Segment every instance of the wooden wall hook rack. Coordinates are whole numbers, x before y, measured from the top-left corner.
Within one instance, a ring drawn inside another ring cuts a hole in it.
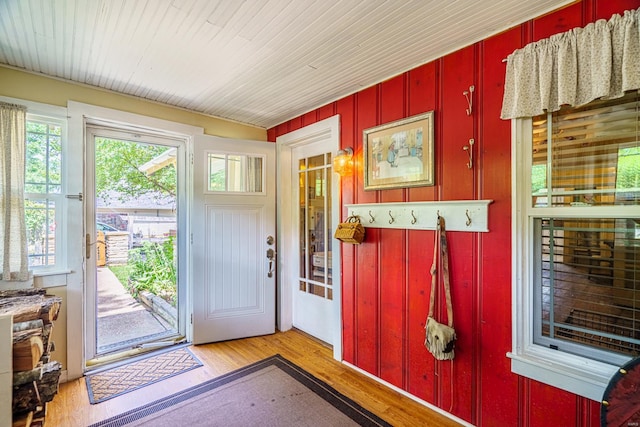
[[[355,204],[345,204],[349,216],[355,215],[359,217],[363,226],[373,228],[411,229],[436,230],[438,214],[445,219],[446,231],[488,232],[488,205],[494,200],[457,200],[455,201],[413,202]]]

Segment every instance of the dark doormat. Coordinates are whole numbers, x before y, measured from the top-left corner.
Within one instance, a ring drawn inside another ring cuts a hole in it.
[[[201,362],[186,348],[180,348],[159,354],[155,353],[127,364],[102,371],[89,374],[85,377],[89,399],[91,404],[99,403],[112,398],[202,366]]]
[[[346,426],[391,426],[387,422],[368,411],[330,386],[278,354],[269,358],[137,408],[94,424],[90,427],[136,426],[173,427],[180,425],[233,426]]]

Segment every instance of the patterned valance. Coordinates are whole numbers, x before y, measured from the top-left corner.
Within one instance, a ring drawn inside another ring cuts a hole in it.
[[[558,111],[562,105],[579,106],[600,98],[614,98],[622,96],[626,90],[640,89],[640,9],[613,15],[609,21],[599,20],[582,28],[576,28],[527,45],[509,55],[507,61],[505,88],[501,118],[506,119],[535,116],[547,112]]]

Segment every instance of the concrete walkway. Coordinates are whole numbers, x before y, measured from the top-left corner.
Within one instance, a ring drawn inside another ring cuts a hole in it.
[[[98,354],[132,347],[137,343],[169,334],[173,331],[172,327],[163,319],[147,309],[130,295],[108,267],[99,267],[97,272],[98,294],[98,315],[97,324]]]

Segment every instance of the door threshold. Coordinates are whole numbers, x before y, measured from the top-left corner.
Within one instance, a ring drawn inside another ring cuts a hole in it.
[[[171,339],[161,341],[142,343],[134,348],[130,348],[122,351],[114,352],[96,357],[85,362],[85,372],[93,372],[126,364],[134,361],[146,356],[150,353],[160,353],[191,345],[183,336],[177,336]]]
[[[117,352],[139,347],[141,344],[150,342],[172,340],[179,336],[176,330],[169,330],[149,335],[141,336],[127,340],[119,341],[109,344],[103,345],[98,347],[96,357],[106,356]]]
[[[292,329],[310,339],[330,349],[333,349],[333,345],[314,336],[302,330],[295,327],[292,327]]]

